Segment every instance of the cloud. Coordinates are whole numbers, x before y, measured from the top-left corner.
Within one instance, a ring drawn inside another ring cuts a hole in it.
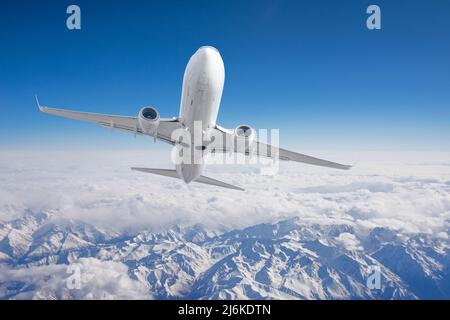
[[[132,166],[171,168],[169,151],[139,151],[61,152],[2,152],[0,162],[0,220],[8,220],[29,210],[36,211],[51,211],[64,217],[75,218],[98,226],[117,229],[122,231],[139,230],[161,231],[176,225],[188,225],[200,223],[213,230],[227,230],[244,227],[264,222],[271,222],[295,216],[306,222],[324,224],[342,223],[351,225],[361,232],[376,227],[387,227],[399,233],[425,233],[442,236],[448,233],[450,217],[450,172],[445,164],[449,163],[450,153],[418,154],[368,153],[360,155],[358,165],[350,171],[339,171],[282,161],[279,174],[275,176],[264,176],[259,174],[256,166],[206,166],[205,175],[247,188],[245,192],[241,192],[193,183],[187,186],[178,180],[131,171]],[[342,160],[345,156],[329,156],[330,159]]]
[[[127,273],[129,268],[121,262],[103,261],[93,258],[81,258],[75,264],[69,265],[47,265],[24,268],[10,269],[0,265],[0,283],[6,284],[0,287],[0,296],[7,298],[9,294],[13,295],[14,299],[148,299],[152,298],[145,286],[139,282],[130,278]],[[14,295],[15,291],[21,291],[21,293]]]
[[[360,246],[360,243],[356,236],[350,233],[347,233],[343,232],[345,233],[340,233],[337,239],[347,250],[354,251],[356,251],[364,249]]]

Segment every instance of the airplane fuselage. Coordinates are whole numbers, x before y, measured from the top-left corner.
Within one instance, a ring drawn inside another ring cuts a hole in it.
[[[202,132],[215,127],[221,100],[224,85],[225,73],[223,61],[220,54],[215,48],[209,46],[205,46],[198,49],[194,55],[190,58],[184,73],[179,118],[182,124],[189,132],[194,133],[194,123],[201,124]],[[203,170],[203,164],[181,163],[176,166],[177,174],[187,183],[194,180],[200,176]]]

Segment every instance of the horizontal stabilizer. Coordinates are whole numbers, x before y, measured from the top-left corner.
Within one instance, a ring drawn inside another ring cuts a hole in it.
[[[178,178],[179,178],[178,174],[177,174],[176,170],[170,169],[165,169],[147,168],[139,168],[133,167],[130,169],[137,171],[138,171],[155,174],[169,177]]]
[[[194,180],[194,182],[197,182],[227,188],[237,190],[244,191],[244,189],[224,182],[204,176],[203,175]],[[133,167],[132,170],[149,173],[165,176],[175,178],[179,178],[178,174],[177,174],[176,170],[171,169],[167,169],[145,168],[139,168]]]
[[[232,185],[218,180],[207,177],[202,175],[194,181],[196,182],[213,185],[222,187],[237,190],[244,191],[246,190],[237,186]]]

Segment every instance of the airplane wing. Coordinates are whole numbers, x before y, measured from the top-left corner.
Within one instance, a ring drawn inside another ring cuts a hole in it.
[[[262,142],[254,141],[253,155],[269,158],[273,158],[277,157],[281,160],[299,162],[313,165],[346,170],[350,169],[353,166],[341,164],[295,152],[280,148]],[[227,147],[226,141],[233,141],[234,137],[234,133],[221,127],[215,126],[213,136],[222,135],[222,139],[215,139],[210,147],[212,152],[239,152],[250,156],[250,151],[243,152],[238,150],[236,146],[232,146],[233,150],[229,150],[230,147]]]
[[[136,117],[101,114],[95,113],[81,112],[63,109],[51,108],[41,105],[36,96],[36,100],[39,108],[42,112],[54,115],[77,120],[95,123],[105,127],[126,131],[133,133],[136,135],[149,135],[154,136],[149,133],[142,131],[138,122],[138,118]],[[176,143],[170,138],[173,131],[181,127],[181,125],[177,119],[165,119],[161,118],[155,139],[174,145]]]

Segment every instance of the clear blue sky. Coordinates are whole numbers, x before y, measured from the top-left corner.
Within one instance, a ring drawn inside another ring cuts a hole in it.
[[[283,145],[296,148],[340,149],[419,150],[450,150],[450,1],[348,1],[264,1],[260,0],[216,1],[14,1],[2,2],[0,9],[0,149],[88,147],[113,147],[154,146],[142,138],[136,141],[128,134],[111,134],[104,128],[38,113],[33,94],[38,93],[43,104],[104,113],[134,115],[144,105],[155,105],[163,116],[178,115],[182,76],[189,57],[201,45],[213,45],[219,49],[225,62],[226,76],[224,93],[218,121],[222,126],[231,127],[244,123],[260,128],[280,128],[280,138]],[[66,9],[69,4],[79,4],[82,14],[82,31],[69,31],[66,27]],[[365,26],[368,4],[378,4],[382,11],[382,31],[369,31]]]

